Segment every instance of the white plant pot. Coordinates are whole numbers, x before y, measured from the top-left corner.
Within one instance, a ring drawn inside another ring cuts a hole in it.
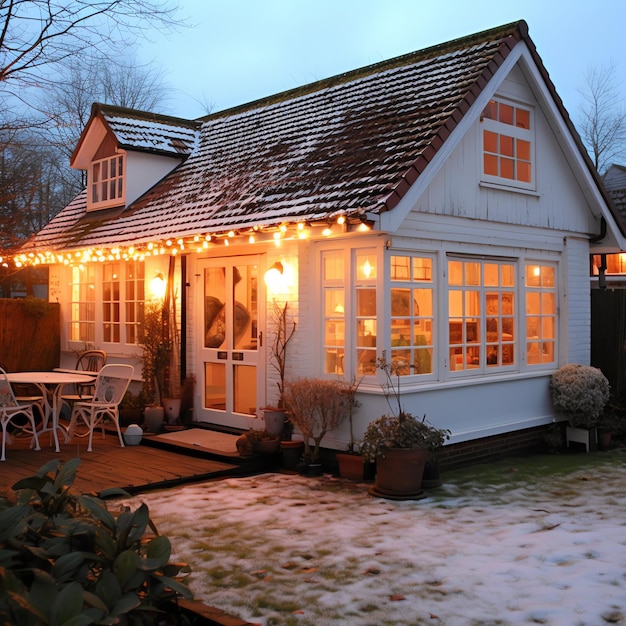
[[[163,406],[167,419],[167,423],[171,425],[176,424],[179,417],[181,405],[181,398],[163,398]]]
[[[144,410],[144,426],[149,433],[158,434],[161,430],[164,419],[164,408],[161,406],[147,406]]]

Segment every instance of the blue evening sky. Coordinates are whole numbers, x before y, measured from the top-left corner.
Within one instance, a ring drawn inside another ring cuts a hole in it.
[[[584,74],[590,67],[603,68],[613,63],[616,67],[616,78],[622,94],[626,93],[626,2],[619,0],[526,0],[519,1],[416,0],[179,0],[181,16],[194,25],[162,38],[153,35],[151,44],[142,44],[140,60],[154,61],[164,69],[166,80],[175,90],[168,113],[176,116],[192,118],[206,114],[205,102],[218,111],[396,56],[521,19],[528,21],[530,35],[572,118],[576,121],[581,100],[579,90],[584,87]]]

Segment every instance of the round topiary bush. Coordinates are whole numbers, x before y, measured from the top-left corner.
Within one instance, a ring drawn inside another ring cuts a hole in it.
[[[590,366],[572,363],[562,367],[553,374],[550,383],[550,388],[553,405],[556,411],[566,416],[572,426],[586,428],[595,426],[610,397],[610,384],[600,369]]]

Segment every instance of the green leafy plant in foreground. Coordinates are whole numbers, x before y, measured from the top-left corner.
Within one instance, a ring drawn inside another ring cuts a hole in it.
[[[93,496],[73,494],[72,487],[80,460],[73,459],[63,464],[55,460],[44,465],[36,474],[15,484],[12,492],[0,497],[0,624],[79,626],[91,624],[155,624],[157,614],[171,611],[172,601],[178,597],[191,598],[192,594],[179,577],[189,572],[187,564],[170,563],[171,545],[167,537],[158,534],[150,519],[148,508],[144,503],[133,512],[126,508],[115,515],[108,510],[104,501]],[[112,490],[105,495],[128,495],[120,490]]]

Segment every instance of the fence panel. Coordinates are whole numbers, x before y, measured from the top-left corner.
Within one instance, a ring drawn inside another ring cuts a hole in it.
[[[59,366],[60,352],[60,307],[58,303],[50,303],[41,299],[27,298],[25,299],[0,299],[0,364],[9,371],[48,371]]]

